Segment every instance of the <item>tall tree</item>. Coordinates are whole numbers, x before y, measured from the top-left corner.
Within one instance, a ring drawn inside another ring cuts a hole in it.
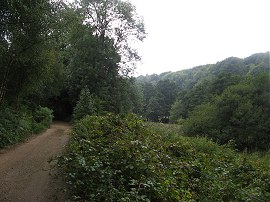
[[[177,99],[173,104],[170,111],[169,110],[170,115],[169,119],[170,123],[176,123],[180,122],[183,118],[184,111],[184,107],[182,103],[182,101]]]
[[[121,62],[118,64],[121,66],[121,70],[122,74],[127,75],[132,72],[135,64],[134,61],[135,61],[140,59],[138,55],[136,50],[132,47],[130,42],[136,40],[140,40],[142,41],[145,37],[145,31],[143,22],[141,18],[137,15],[135,7],[131,3],[127,1],[115,0],[81,0],[80,5],[85,17],[84,23],[91,25],[94,33],[101,41],[101,42],[105,42],[106,37],[113,39],[114,45],[119,55],[121,55]]]
[[[43,81],[48,78],[55,63],[54,53],[50,48],[50,46],[47,40],[52,32],[51,25],[53,14],[56,10],[55,5],[50,0],[38,0],[34,1],[20,0],[1,0],[0,15],[0,64],[1,68],[0,73],[0,103],[5,99],[8,101],[13,101],[25,96],[31,91],[38,89],[42,84]]]
[[[129,66],[129,62],[125,58],[129,52],[129,59],[137,59],[136,54],[132,53],[128,43],[130,39],[142,40],[144,37],[144,32],[143,25],[139,20],[134,8],[130,3],[122,1],[108,0],[95,1],[93,0],[81,0],[74,9],[78,16],[74,23],[69,35],[69,43],[66,50],[68,82],[68,89],[69,93],[72,98],[73,105],[77,102],[81,90],[86,87],[89,89],[90,93],[102,100],[103,110],[119,113],[124,111],[128,111],[128,108],[133,108],[134,100],[130,99],[134,95],[135,89],[131,89],[130,80],[124,77],[134,70]]]
[[[161,115],[160,119],[164,122],[169,122],[169,112],[171,108],[171,107],[175,101],[176,100],[177,92],[176,84],[174,82],[167,80],[162,80],[158,82],[156,87],[157,89],[157,98],[159,103],[161,107],[160,112],[161,110]]]
[[[70,40],[70,62],[68,65],[68,73],[69,93],[75,102],[78,98],[79,94],[82,89],[87,86],[91,93],[101,97],[103,93],[104,94],[108,93],[108,88],[113,85],[118,76],[119,65],[117,65],[120,60],[120,57],[117,53],[113,45],[112,40],[106,37],[105,41],[101,43],[98,37],[93,35],[92,28],[87,25],[78,24],[73,31]]]

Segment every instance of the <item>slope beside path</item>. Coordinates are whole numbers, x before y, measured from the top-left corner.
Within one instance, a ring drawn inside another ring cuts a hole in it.
[[[65,197],[63,191],[63,182],[60,176],[58,176],[57,169],[54,165],[56,162],[55,157],[62,153],[69,140],[69,133],[71,130],[71,126],[66,123],[57,122],[52,124],[51,128],[37,136],[36,136],[24,143],[18,145],[6,150],[0,150],[0,202],[17,201],[37,202],[40,201],[44,202],[51,201],[63,201]]]

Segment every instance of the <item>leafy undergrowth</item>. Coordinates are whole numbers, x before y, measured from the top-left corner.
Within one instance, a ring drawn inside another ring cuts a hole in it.
[[[40,132],[44,130],[49,127],[52,122],[53,115],[51,110],[45,107],[38,107],[34,110],[31,110],[25,107],[14,109],[5,106],[0,108],[0,149],[5,147],[22,141],[30,135],[28,134],[35,134]]]
[[[269,170],[263,166],[256,166],[255,162],[243,155],[238,154],[228,147],[222,147],[204,138],[192,138],[161,132],[160,128],[154,131],[154,125],[150,127],[133,115],[123,116],[108,115],[106,116],[88,116],[75,124],[73,136],[67,152],[60,160],[60,165],[65,171],[66,179],[73,194],[72,200],[79,201],[150,201],[158,202],[165,201],[171,202],[178,201],[270,201],[270,177]]]

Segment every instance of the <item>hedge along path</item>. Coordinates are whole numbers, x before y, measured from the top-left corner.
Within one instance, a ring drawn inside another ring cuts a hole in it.
[[[8,202],[9,201],[19,201],[36,202],[40,201],[44,202],[49,201],[64,201],[65,195],[63,192],[64,184],[62,179],[58,175],[57,169],[54,165],[57,163],[55,157],[62,153],[69,140],[69,134],[71,130],[71,126],[66,123],[57,122],[52,124],[50,129],[39,135],[34,137],[26,142],[13,147],[9,149],[0,151],[0,201]]]

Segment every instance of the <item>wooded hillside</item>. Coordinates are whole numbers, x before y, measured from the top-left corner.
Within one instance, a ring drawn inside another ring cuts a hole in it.
[[[168,72],[157,75],[138,76],[137,81],[143,92],[143,107],[141,114],[146,118],[152,121],[160,122],[183,123],[186,134],[207,136],[223,144],[231,140],[236,141],[237,146],[240,150],[245,148],[254,149],[269,149],[269,134],[270,94],[269,69],[269,52],[264,53],[258,53],[243,59],[232,57],[224,60],[215,64],[201,66],[190,69],[177,72]]]

